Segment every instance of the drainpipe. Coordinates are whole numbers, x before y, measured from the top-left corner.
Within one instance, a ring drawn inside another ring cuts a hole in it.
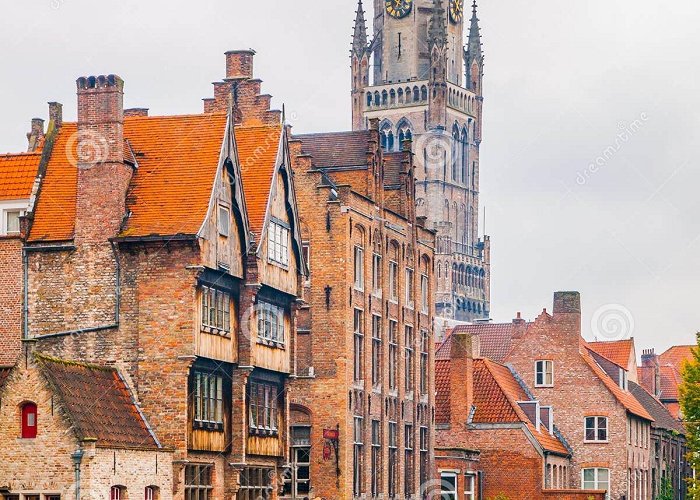
[[[84,453],[84,451],[79,447],[71,456],[72,461],[74,466],[75,476],[75,500],[80,500],[81,495],[80,494],[81,468],[81,464]]]
[[[29,312],[28,299],[28,283],[29,273],[28,268],[29,260],[26,245],[23,245],[22,251],[23,271],[23,330],[22,335],[24,340],[29,338],[29,320],[28,316]]]

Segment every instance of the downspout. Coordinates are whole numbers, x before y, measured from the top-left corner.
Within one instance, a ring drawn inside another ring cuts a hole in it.
[[[81,479],[81,464],[84,452],[80,447],[70,456],[74,465],[75,481],[75,500],[80,500],[81,497],[80,492],[81,487],[80,483]]]
[[[29,312],[28,297],[28,280],[29,274],[28,270],[29,260],[27,250],[24,244],[22,249],[23,275],[23,330],[22,335],[24,340],[29,338],[29,320],[28,316]]]

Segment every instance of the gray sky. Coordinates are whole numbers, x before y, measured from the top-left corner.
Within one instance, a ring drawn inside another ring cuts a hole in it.
[[[546,306],[550,311],[553,290],[580,290],[584,308],[584,335],[592,336],[594,312],[613,329],[616,315],[633,322],[638,351],[654,345],[659,351],[674,343],[691,343],[700,327],[700,228],[697,160],[700,147],[700,30],[700,3],[688,0],[665,2],[645,0],[481,0],[480,13],[486,58],[484,139],[481,158],[483,203],[487,208],[487,229],[493,244],[492,310],[495,321],[509,321],[518,310],[531,320]],[[4,2],[0,10],[0,45],[2,53],[0,152],[23,150],[31,117],[47,117],[46,101],[63,101],[66,119],[75,119],[75,79],[82,75],[116,73],[125,79],[126,107],[150,107],[152,115],[201,112],[201,99],[212,94],[210,83],[223,77],[225,49],[256,48],[256,75],[264,80],[263,91],[273,94],[275,106],[285,102],[296,133],[349,128],[349,48],[356,3],[352,0],[244,2],[240,0],[197,2],[177,0],[101,2],[82,0],[34,0],[27,2]]]

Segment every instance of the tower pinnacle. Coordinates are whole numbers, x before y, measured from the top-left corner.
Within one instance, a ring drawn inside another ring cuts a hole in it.
[[[470,59],[474,58],[481,59],[482,56],[481,39],[479,24],[479,20],[477,16],[477,5],[476,0],[474,0],[472,6],[472,13],[467,51],[468,57]]]
[[[434,4],[431,15],[428,35],[429,43],[431,46],[435,44],[441,47],[445,46],[447,42],[446,12],[442,0],[434,0]]]
[[[358,0],[358,5],[356,13],[356,18],[354,28],[352,52],[360,58],[364,55],[368,48],[368,44],[367,29],[362,0]]]

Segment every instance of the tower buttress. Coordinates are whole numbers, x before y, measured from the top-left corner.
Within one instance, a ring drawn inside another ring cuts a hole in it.
[[[352,126],[353,130],[360,130],[365,128],[364,123],[363,111],[364,107],[364,94],[363,90],[369,85],[369,62],[370,52],[367,34],[367,29],[363,7],[362,0],[358,0],[358,6],[354,28],[353,41],[351,53],[352,117]]]
[[[428,42],[430,53],[429,96],[428,123],[429,128],[441,127],[445,128],[447,119],[447,42],[446,11],[441,0],[434,0],[431,17],[429,23]]]

